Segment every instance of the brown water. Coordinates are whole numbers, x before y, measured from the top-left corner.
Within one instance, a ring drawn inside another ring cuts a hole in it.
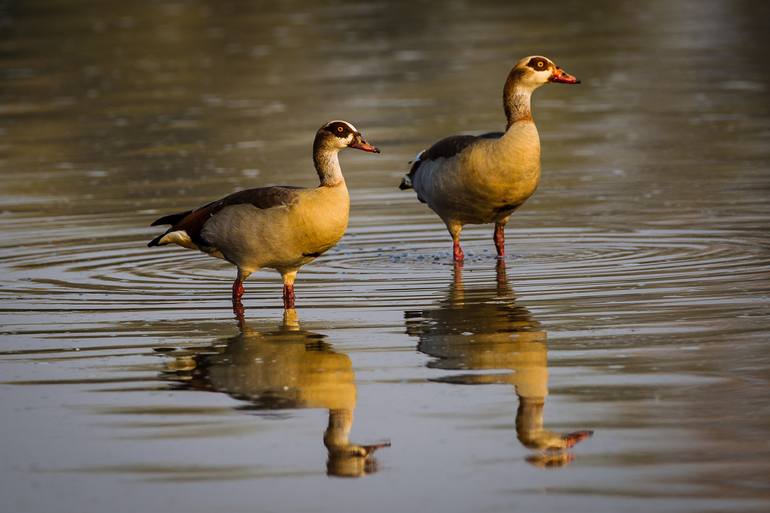
[[[0,406],[0,493],[3,512],[206,512],[435,511],[458,512],[767,511],[770,507],[770,201],[770,77],[766,3],[748,1],[483,3],[373,2],[340,3],[176,2],[86,2],[5,2],[0,9]],[[283,316],[278,275],[258,272],[246,283],[246,322],[240,327],[229,308],[229,288],[235,272],[226,264],[186,250],[144,246],[159,230],[146,227],[158,215],[195,206],[237,189],[274,183],[315,184],[309,150],[314,132],[325,120],[352,120],[384,154],[345,153],[341,159],[354,205],[349,230],[340,245],[299,273],[297,311]],[[496,266],[489,225],[464,231],[467,262],[461,271],[452,267],[450,239],[436,217],[397,185],[412,155],[444,134],[502,128],[501,85],[514,60],[531,53],[543,53],[583,80],[581,87],[547,86],[532,101],[543,145],[543,180],[536,196],[514,215],[507,231],[509,258]],[[553,450],[563,433],[595,432],[569,450]]]

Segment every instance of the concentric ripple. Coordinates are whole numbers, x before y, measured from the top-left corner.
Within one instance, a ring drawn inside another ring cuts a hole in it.
[[[534,300],[558,298],[584,302],[584,306],[601,303],[626,304],[646,302],[648,308],[731,303],[750,308],[752,292],[766,281],[770,259],[765,248],[731,229],[694,229],[682,228],[619,230],[590,226],[540,226],[524,229],[515,227],[507,229],[506,273],[516,292]],[[38,311],[145,310],[191,309],[198,311],[227,309],[229,302],[229,288],[234,272],[229,264],[177,247],[147,248],[145,242],[154,231],[135,226],[125,226],[124,216],[107,217],[75,216],[55,219],[59,240],[50,240],[51,225],[34,218],[11,218],[0,248],[0,264],[3,268],[3,294],[14,301],[4,301],[6,313]],[[354,212],[347,235],[338,246],[301,271],[298,283],[299,304],[304,308],[337,306],[399,308],[420,305],[444,289],[453,271],[449,239],[442,225],[428,215],[408,217],[383,213],[376,224]],[[488,282],[495,271],[496,261],[488,227],[468,227],[462,235],[466,254],[463,279],[469,284]],[[254,274],[247,284],[247,308],[278,308],[281,288],[277,274],[270,270]],[[371,190],[368,197],[379,200],[388,194]]]

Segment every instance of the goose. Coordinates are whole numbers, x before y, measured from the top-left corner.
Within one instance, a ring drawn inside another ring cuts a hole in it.
[[[540,178],[540,144],[530,105],[532,92],[548,82],[579,84],[579,80],[565,72],[548,58],[541,56],[529,56],[522,59],[511,69],[504,86],[503,103],[507,124],[505,132],[493,132],[480,135],[457,135],[446,137],[418,154],[400,185],[400,189],[415,189],[419,201],[427,204],[444,222],[453,240],[453,260],[461,264],[465,256],[460,244],[460,234],[464,225],[494,223],[494,241],[499,259],[505,257],[504,228],[512,213],[534,193]]]
[[[323,125],[316,133],[313,148],[313,159],[320,183],[316,188],[304,188],[289,186],[275,186],[243,190],[195,209],[164,216],[154,221],[150,226],[171,225],[169,229],[148,243],[150,247],[174,244],[226,260],[237,267],[237,275],[232,287],[232,301],[235,311],[242,310],[243,282],[254,272],[261,268],[275,269],[281,274],[283,281],[283,303],[286,310],[295,306],[294,282],[299,269],[337,244],[347,228],[349,213],[349,196],[338,158],[339,151],[348,147],[379,154],[379,149],[369,144],[358,130],[348,121],[334,120]]]

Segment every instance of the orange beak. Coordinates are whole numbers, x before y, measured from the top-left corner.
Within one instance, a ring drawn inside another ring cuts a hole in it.
[[[565,72],[560,68],[557,67],[552,73],[551,78],[550,76],[549,81],[570,84],[580,84],[580,80],[573,76]]]
[[[376,147],[366,142],[361,134],[357,134],[354,139],[349,145],[349,147],[359,149],[363,151],[375,153],[380,153],[380,150]]]

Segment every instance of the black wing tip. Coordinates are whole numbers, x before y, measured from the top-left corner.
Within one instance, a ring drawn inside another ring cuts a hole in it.
[[[188,210],[190,211],[181,212],[164,216],[157,219],[150,224],[150,226],[169,225],[174,225],[192,212],[192,210]]]
[[[169,225],[173,225],[175,222],[175,215],[168,215],[170,216],[165,216],[155,220],[149,225],[152,226]]]

